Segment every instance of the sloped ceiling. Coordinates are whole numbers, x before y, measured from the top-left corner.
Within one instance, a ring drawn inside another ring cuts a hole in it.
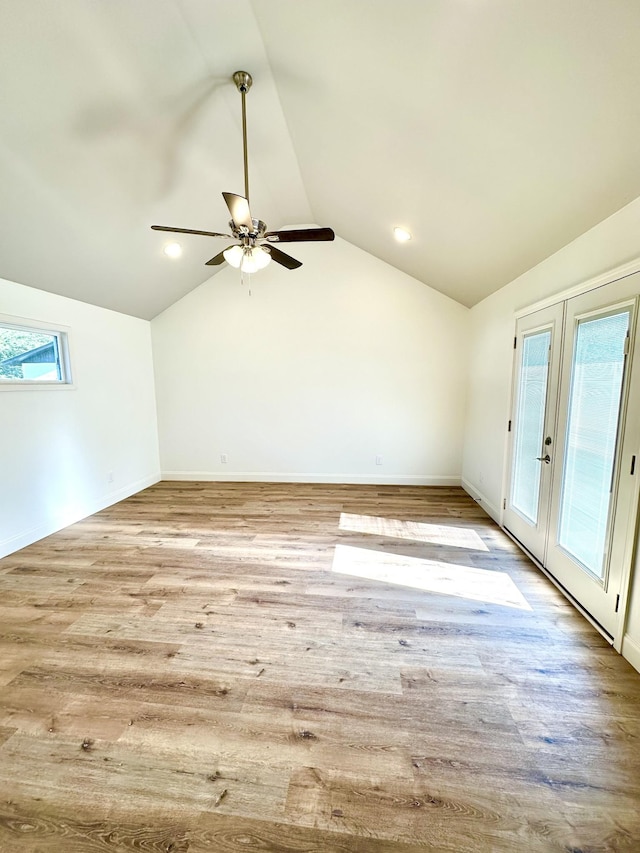
[[[237,68],[251,71],[255,84],[248,97],[252,212],[273,228],[296,223],[331,225],[340,236],[466,305],[474,304],[640,195],[639,3],[635,0],[342,0],[260,0],[226,3],[209,0],[2,0],[0,14],[0,277],[146,318],[152,317],[212,275],[204,262],[222,247],[211,238],[181,237],[185,255],[177,262],[163,256],[164,237],[148,228],[153,223],[224,231],[228,216],[220,191],[243,192],[240,99],[230,78]],[[407,226],[414,238],[399,246],[390,233],[393,225]]]

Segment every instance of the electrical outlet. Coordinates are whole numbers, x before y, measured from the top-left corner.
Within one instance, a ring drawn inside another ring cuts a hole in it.
[[[378,465],[382,465],[383,463],[383,456],[381,455],[376,455],[375,460],[375,464]]]
[[[114,482],[114,473],[113,471],[109,471],[107,475],[107,482],[110,484]]]
[[[226,453],[222,453],[220,456],[220,462],[223,464],[227,464],[228,460],[228,457]]]

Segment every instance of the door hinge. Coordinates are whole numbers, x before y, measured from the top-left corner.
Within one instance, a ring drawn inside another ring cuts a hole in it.
[[[627,330],[627,333],[625,338],[624,347],[624,355],[628,355],[629,353],[630,343],[629,330]]]
[[[630,475],[634,475],[635,471],[636,460],[636,456],[634,455],[633,454],[631,461]]]
[[[510,419],[508,422],[508,432],[511,432],[512,426],[512,422]]]
[[[518,336],[514,337],[514,341],[513,348],[516,349],[517,345],[517,337]]]
[[[617,613],[619,609],[620,597],[619,593],[616,597],[616,599],[615,612]]]
[[[503,499],[503,510],[506,510],[506,499],[507,498]]]

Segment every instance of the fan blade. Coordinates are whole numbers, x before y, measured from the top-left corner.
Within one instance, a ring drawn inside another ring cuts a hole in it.
[[[290,270],[298,268],[303,265],[301,262],[289,255],[276,248],[275,246],[271,245],[268,249],[273,260]]]
[[[161,231],[177,233],[182,233],[199,235],[217,237],[222,237],[231,238],[232,235],[206,231],[189,229],[169,227],[156,225],[152,225],[150,229]]]
[[[223,196],[230,212],[232,220],[237,227],[243,226],[247,228],[249,232],[253,232],[253,224],[250,212],[249,203],[247,199],[234,193],[222,192]]]
[[[225,249],[205,263],[208,265],[218,265],[222,264],[225,260],[224,253],[227,249]],[[226,247],[229,248],[231,247]]]
[[[280,242],[326,241],[333,241],[335,238],[335,232],[330,228],[312,228],[310,229],[295,229],[267,232],[265,236],[269,241]]]

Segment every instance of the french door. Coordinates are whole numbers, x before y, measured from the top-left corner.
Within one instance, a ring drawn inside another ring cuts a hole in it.
[[[537,560],[543,564],[546,547],[550,504],[553,443],[557,403],[557,396],[563,322],[563,305],[559,304],[520,319],[517,324],[514,408],[509,426],[512,436],[510,485],[503,520],[505,525]]]
[[[635,466],[629,466],[636,428],[626,422],[640,275],[634,275],[521,319],[517,326],[515,386],[511,428],[510,470],[503,524],[613,639],[615,632],[627,541],[629,511],[634,492],[628,479]],[[549,347],[545,366],[543,349]]]

